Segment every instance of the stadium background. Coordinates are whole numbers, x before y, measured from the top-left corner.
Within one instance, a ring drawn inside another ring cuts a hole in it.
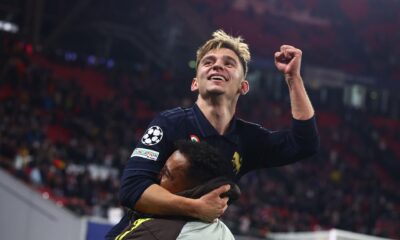
[[[242,0],[204,1],[196,0],[124,1],[90,0],[71,1],[19,0],[0,0],[1,53],[0,98],[0,164],[2,168],[53,201],[78,215],[108,218],[119,209],[117,195],[120,173],[134,146],[149,122],[159,111],[176,106],[190,106],[196,97],[188,92],[194,72],[193,63],[196,48],[215,30],[221,28],[234,35],[242,35],[250,45],[253,57],[250,67],[251,92],[239,101],[238,115],[272,129],[283,129],[290,125],[289,99],[285,83],[274,67],[272,56],[282,43],[291,44],[303,50],[303,75],[309,94],[316,109],[322,145],[317,157],[290,166],[259,171],[248,175],[240,181],[244,193],[238,203],[228,209],[223,219],[236,235],[264,237],[273,232],[312,231],[335,228],[384,237],[400,238],[400,95],[400,42],[400,1],[396,0],[298,0],[292,1]]]

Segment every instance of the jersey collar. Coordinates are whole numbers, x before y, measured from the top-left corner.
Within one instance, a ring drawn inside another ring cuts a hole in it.
[[[203,136],[203,137],[214,136],[218,136],[220,135],[207,119],[205,116],[201,111],[197,104],[194,104],[192,109],[194,114],[197,126]],[[223,136],[225,138],[233,142],[234,143],[238,144],[239,140],[239,138],[237,134],[236,133],[236,122],[237,120],[235,116],[234,116],[231,121],[228,130]]]

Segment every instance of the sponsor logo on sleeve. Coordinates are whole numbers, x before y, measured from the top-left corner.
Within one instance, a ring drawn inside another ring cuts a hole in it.
[[[148,128],[145,133],[141,140],[141,142],[145,145],[150,146],[154,145],[158,143],[162,140],[163,136],[163,132],[160,126],[152,126]]]
[[[159,152],[153,150],[142,148],[135,148],[131,156],[131,158],[134,157],[139,157],[151,160],[156,161],[159,155]]]

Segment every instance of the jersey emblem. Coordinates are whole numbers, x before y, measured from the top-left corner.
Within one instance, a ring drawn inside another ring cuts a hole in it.
[[[239,173],[241,166],[242,162],[242,158],[240,156],[238,152],[235,152],[233,156],[232,162],[234,169],[235,172],[238,173]]]
[[[149,146],[154,145],[158,143],[162,140],[163,136],[163,132],[161,128],[158,126],[152,126],[148,128],[141,140],[141,142],[145,145]]]
[[[195,136],[197,135],[191,134],[190,137],[190,141],[195,142],[200,142],[200,141],[199,137]]]
[[[139,227],[142,223],[152,220],[154,218],[138,218],[133,224],[133,225],[128,228],[123,232],[118,235],[115,239],[117,240],[121,240],[123,239],[129,234]]]
[[[159,152],[153,150],[142,148],[135,148],[131,156],[131,158],[137,156],[135,157],[139,157],[151,160],[156,161],[159,155]]]

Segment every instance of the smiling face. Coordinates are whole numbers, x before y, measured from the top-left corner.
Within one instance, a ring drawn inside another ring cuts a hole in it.
[[[244,78],[244,70],[236,53],[230,49],[226,48],[221,48],[217,49],[214,49],[205,54],[203,58],[199,62],[195,79],[193,80],[191,90],[194,91],[198,91],[201,96],[223,95],[223,94],[229,97],[236,97],[240,94],[245,94],[248,90],[248,83]]]
[[[172,193],[177,193],[189,189],[193,187],[192,180],[191,182],[187,175],[187,170],[190,164],[186,157],[181,152],[177,150],[168,158],[165,164],[160,173],[160,186],[166,189]]]

